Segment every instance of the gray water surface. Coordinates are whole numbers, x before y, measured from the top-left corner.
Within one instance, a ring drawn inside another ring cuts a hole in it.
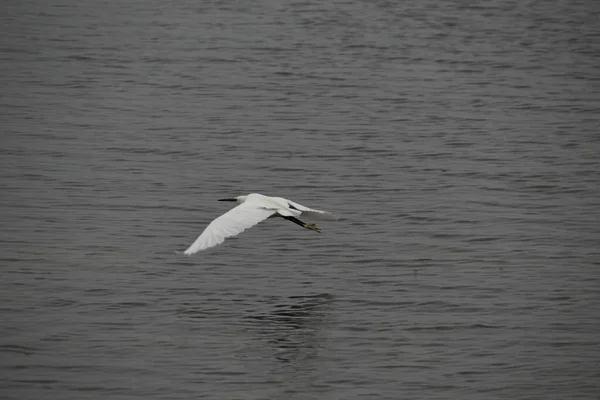
[[[596,399],[600,396],[599,243],[600,167],[600,8],[595,2],[425,1],[224,1],[136,2],[57,1],[4,1],[0,15],[1,242],[0,398],[9,399]],[[269,220],[212,250],[189,257],[180,255],[209,222],[231,206],[215,200],[253,192],[286,197],[308,206],[333,211],[344,219],[321,223],[321,235],[282,220]]]

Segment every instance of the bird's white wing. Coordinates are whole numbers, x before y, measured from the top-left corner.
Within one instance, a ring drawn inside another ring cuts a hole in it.
[[[321,210],[314,209],[307,207],[295,202],[285,199],[289,204],[298,210],[302,212],[302,217],[306,216],[311,219],[316,220],[337,220],[338,218],[333,214],[329,212]]]
[[[226,238],[237,235],[247,229],[263,221],[276,212],[275,210],[270,210],[251,204],[243,203],[212,221],[191,246],[183,252],[184,254],[191,255],[199,251],[207,249],[221,244]]]

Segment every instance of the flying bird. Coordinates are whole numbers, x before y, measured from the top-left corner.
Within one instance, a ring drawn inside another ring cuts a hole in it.
[[[292,222],[304,228],[318,232],[322,231],[314,224],[308,224],[296,218],[302,215],[307,215],[311,217],[323,217],[331,219],[336,218],[328,212],[309,208],[281,197],[270,197],[255,193],[232,198],[220,199],[218,201],[228,201],[241,203],[240,204],[211,222],[195,241],[183,253],[187,255],[191,255],[203,250],[219,245],[228,237],[235,236],[247,229],[271,217],[280,217]]]

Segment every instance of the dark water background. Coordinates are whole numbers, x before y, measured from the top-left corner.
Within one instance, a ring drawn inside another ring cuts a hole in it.
[[[600,227],[600,5],[592,1],[239,1],[36,1],[2,1],[0,17],[1,206],[0,281],[0,398],[9,399],[595,399],[600,397]],[[173,252],[188,247],[209,221],[228,209],[215,199],[251,192],[283,196],[313,207],[334,211],[345,219],[321,224],[321,235],[279,220],[267,221],[212,251],[187,258]]]

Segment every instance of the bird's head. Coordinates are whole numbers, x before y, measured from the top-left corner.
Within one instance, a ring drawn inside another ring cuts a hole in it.
[[[241,203],[244,201],[247,196],[236,196],[238,197],[230,198],[218,199],[218,201],[222,201],[235,202]]]

